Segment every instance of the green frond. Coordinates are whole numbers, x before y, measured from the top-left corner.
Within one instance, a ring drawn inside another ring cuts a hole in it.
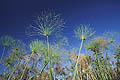
[[[106,40],[102,37],[98,37],[94,39],[87,45],[88,49],[89,49],[94,52],[101,53],[102,53],[104,49],[107,50],[108,48],[108,41]]]
[[[35,40],[33,40],[30,44],[29,46],[31,50],[32,51],[36,53],[41,53],[41,52],[45,47],[44,43],[42,43],[44,42],[37,39]]]
[[[51,48],[52,59],[56,58],[60,58],[61,55],[59,51],[52,49]]]
[[[25,50],[26,46],[22,41],[18,40],[15,40],[13,41],[11,47],[12,45],[12,53],[13,53],[18,56],[19,56],[26,52]]]
[[[0,44],[1,44],[5,47],[6,47],[12,44],[13,40],[14,42],[13,38],[7,35],[3,36],[0,38]]]
[[[117,43],[115,42],[120,41],[120,38],[117,36],[120,36],[120,33],[118,32],[110,31],[112,32],[105,32],[103,33],[103,37],[109,41],[109,43]]]

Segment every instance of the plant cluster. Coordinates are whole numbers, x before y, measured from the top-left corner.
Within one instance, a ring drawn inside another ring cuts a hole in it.
[[[44,11],[38,16],[37,16],[33,23],[27,28],[27,34],[31,36],[36,35],[42,36],[46,38],[44,39],[34,39],[30,42],[28,46],[23,42],[21,40],[17,40],[7,35],[3,36],[0,37],[0,47],[2,51],[0,59],[0,68],[1,66],[0,73],[0,80],[118,80],[120,79],[119,74],[120,76],[120,47],[119,40],[115,38],[116,34],[117,33],[114,34],[111,32],[104,33],[102,36],[98,36],[92,37],[95,33],[94,29],[91,28],[90,25],[80,25],[73,31],[80,42],[80,46],[78,52],[75,48],[71,49],[66,49],[67,46],[71,46],[68,43],[68,39],[65,37],[60,37],[59,40],[55,39],[59,37],[53,38],[57,41],[53,42],[52,42],[50,37],[54,35],[59,35],[59,33],[64,27],[64,21],[61,17],[61,15],[54,12],[50,12]],[[112,38],[111,35],[106,35],[108,34],[113,34]],[[85,46],[85,50],[84,48],[83,46]]]

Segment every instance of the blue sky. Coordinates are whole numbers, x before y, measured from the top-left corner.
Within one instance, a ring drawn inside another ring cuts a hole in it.
[[[79,43],[77,39],[74,38],[74,34],[73,30],[80,24],[90,24],[92,28],[93,28],[96,30],[96,34],[98,35],[105,31],[116,31],[120,32],[120,10],[120,1],[118,0],[1,0],[0,3],[0,36],[3,35],[7,34],[12,36],[18,39],[22,40],[26,42],[31,39],[31,38],[26,35],[25,32],[25,28],[29,26],[33,19],[33,17],[39,15],[40,12],[45,9],[49,9],[61,14],[66,23],[65,28],[63,31],[64,34],[63,35],[68,37],[70,45],[79,46],[78,43]]]

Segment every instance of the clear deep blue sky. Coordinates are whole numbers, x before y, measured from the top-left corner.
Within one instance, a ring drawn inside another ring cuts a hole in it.
[[[12,36],[18,39],[25,41],[29,40],[30,38],[25,35],[25,28],[29,26],[29,25],[32,21],[33,17],[39,14],[42,10],[49,9],[61,14],[62,14],[62,18],[66,21],[66,27],[63,31],[64,35],[68,37],[69,41],[69,43],[74,43],[74,46],[79,46],[76,41],[78,39],[74,39],[73,30],[77,25],[82,24],[91,24],[91,28],[92,26],[97,32],[97,34],[99,34],[105,31],[113,30],[115,31],[119,31],[120,29],[120,1],[118,0],[0,0],[0,36],[3,35],[7,34]]]

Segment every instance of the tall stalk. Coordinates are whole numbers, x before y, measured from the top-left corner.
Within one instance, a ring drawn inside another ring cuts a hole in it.
[[[75,80],[76,74],[77,74],[78,64],[80,56],[81,48],[82,50],[83,41],[82,39],[82,43],[81,41],[79,52],[77,60],[75,67],[74,76],[73,74],[73,79],[71,80]]]
[[[54,80],[56,79],[56,69],[55,70],[54,75]],[[55,68],[56,68],[56,62],[55,63]]]
[[[39,80],[44,70],[48,64],[47,62],[43,67],[40,73]]]
[[[52,72],[51,67],[51,59],[50,48],[49,43],[48,36],[45,37],[47,37],[47,41],[48,51],[48,55],[50,62],[49,63],[50,75],[50,79],[53,80]]]
[[[81,49],[83,44],[83,40],[85,40],[92,36],[95,32],[90,28],[89,29],[89,25],[80,25],[74,32],[76,36],[79,40],[82,40],[80,46],[79,52],[77,60],[75,67],[74,76],[73,74],[73,79],[71,80],[75,80],[75,78],[77,74],[78,63],[80,55]],[[81,78],[82,80],[82,75]],[[81,71],[80,72],[81,74]]]
[[[3,75],[5,71],[8,65],[9,64],[5,64],[5,67],[2,73]]]
[[[10,46],[12,44],[13,40],[13,38],[9,36],[5,35],[5,36],[0,37],[0,44],[2,44],[3,48],[2,56],[1,57],[0,62],[2,62],[2,61],[6,47]]]
[[[5,48],[4,46],[2,54],[0,61],[2,62],[2,61],[4,54],[6,46]]]
[[[57,34],[58,36],[58,34],[62,29],[63,28],[65,23],[63,19],[59,18],[61,17],[61,15],[54,12],[48,11],[42,11],[40,15],[36,17],[36,20],[34,21],[35,23],[29,26],[29,28],[27,30],[28,35],[32,36],[35,35],[45,36],[47,39],[48,54],[47,57],[50,61],[49,64],[50,64],[49,69],[50,67],[51,80],[53,80],[52,77],[51,62],[51,57],[49,43],[48,36],[52,35],[53,33],[53,35]]]

